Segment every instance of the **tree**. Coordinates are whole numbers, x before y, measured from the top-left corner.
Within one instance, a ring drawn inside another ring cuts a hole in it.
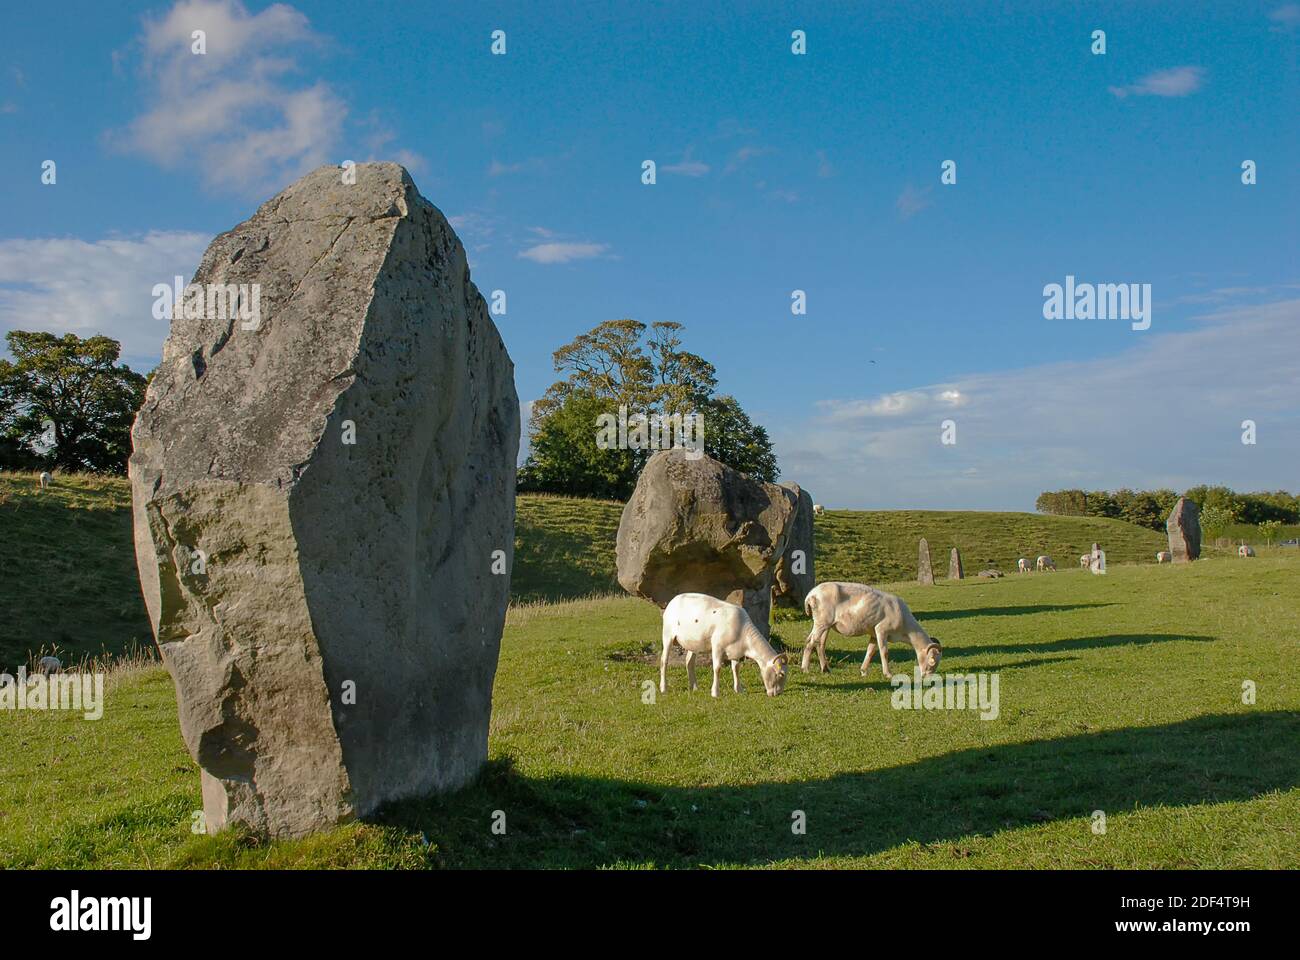
[[[37,450],[43,466],[70,471],[84,470],[123,473],[130,453],[130,428],[135,414],[143,401],[147,379],[119,362],[120,344],[106,335],[83,339],[71,333],[58,337],[51,333],[14,331],[5,335],[13,361],[0,358],[0,435],[21,448]]]
[[[607,321],[556,350],[552,356],[559,379],[533,405],[529,426],[531,453],[518,475],[519,490],[562,492],[624,499],[631,494],[641,469],[655,450],[644,447],[602,449],[597,443],[597,424],[600,417],[698,416],[702,425],[704,452],[729,466],[768,481],[775,480],[779,469],[766,430],[752,421],[734,397],[716,394],[716,368],[705,359],[683,348],[680,324],[669,321],[648,325],[631,319]]]
[[[1272,539],[1278,535],[1282,525],[1281,521],[1275,519],[1271,520],[1261,521],[1258,526],[1268,545],[1271,546]]]
[[[1227,527],[1235,521],[1235,516],[1231,510],[1219,505],[1213,504],[1201,507],[1199,514],[1199,521],[1203,534],[1207,540],[1212,540],[1223,534]]]

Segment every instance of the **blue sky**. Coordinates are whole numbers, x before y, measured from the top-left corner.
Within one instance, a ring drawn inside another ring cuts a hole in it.
[[[167,330],[150,315],[152,284],[192,272],[206,243],[309,168],[348,159],[398,159],[460,232],[480,290],[505,289],[510,311],[497,322],[515,361],[520,400],[534,400],[553,379],[550,351],[600,321],[620,317],[683,322],[688,346],[717,364],[721,384],[773,433],[784,472],[829,506],[1030,509],[1040,489],[1226,483],[1242,489],[1300,488],[1300,5],[1292,3],[713,4],[251,3],[192,0],[175,4],[11,5],[0,37],[0,327],[105,332],[122,340],[132,365],[152,366]],[[1124,320],[1044,320],[1043,287],[1071,275],[1096,283],[1151,283],[1152,328],[1134,332]],[[208,31],[207,57],[189,54],[190,29]],[[790,314],[792,290],[807,291],[807,316]],[[492,30],[506,30],[507,55],[489,54]],[[42,160],[58,162],[57,185],[40,184]],[[1242,420],[1257,421],[1258,443],[1240,443]],[[807,55],[791,54],[792,30],[807,32]],[[957,423],[957,444],[940,444],[942,420]],[[659,164],[655,186],[640,183],[643,160]],[[942,161],[957,162],[957,184],[940,183]],[[1241,161],[1256,162],[1258,183],[1242,185]],[[1106,31],[1106,55],[1090,53],[1094,29]]]

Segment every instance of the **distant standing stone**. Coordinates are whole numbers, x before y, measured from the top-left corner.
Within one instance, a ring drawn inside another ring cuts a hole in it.
[[[1170,551],[1174,563],[1186,563],[1197,559],[1200,555],[1201,541],[1201,531],[1199,523],[1199,509],[1195,502],[1184,497],[1177,501],[1167,521],[1167,529]]]
[[[921,538],[919,544],[918,577],[918,583],[925,585],[933,585],[934,579],[928,542],[925,538]]]
[[[954,546],[951,551],[948,578],[954,580],[959,580],[964,578],[962,562],[958,547]]]

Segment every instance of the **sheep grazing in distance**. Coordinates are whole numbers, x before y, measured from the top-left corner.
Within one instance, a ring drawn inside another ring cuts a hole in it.
[[[62,663],[57,657],[51,656],[46,656],[41,658],[37,663],[37,672],[41,674],[54,674],[60,672],[62,668]]]
[[[47,489],[52,483],[52,475],[48,472],[42,472],[39,477],[40,488],[42,492]]]
[[[1056,568],[1054,562],[1050,556],[1041,555],[1036,558],[1036,568],[1040,572],[1049,570],[1055,572]]]
[[[1018,558],[1017,568],[1019,573],[1026,573],[1030,572],[1030,565],[1027,558]]]
[[[1087,569],[1090,565],[1091,555],[1086,553],[1080,556],[1080,568]]]
[[[825,513],[825,509],[823,505],[819,504],[813,504],[813,511],[815,515],[821,515]]]
[[[1156,554],[1156,560],[1158,564],[1169,563],[1171,562],[1171,555],[1169,551],[1161,551]]]
[[[1248,545],[1240,545],[1238,551],[1239,557],[1251,557],[1255,556],[1255,551]]]
[[[833,627],[843,637],[873,635],[860,670],[866,676],[874,653],[879,648],[883,674],[887,680],[892,677],[888,657],[888,643],[907,641],[913,648],[924,677],[933,673],[942,657],[942,645],[921,627],[906,604],[898,597],[863,584],[831,581],[818,584],[805,599],[805,611],[812,617],[813,625],[803,652],[802,670],[809,671],[812,650],[816,647],[821,671],[829,672],[825,651],[826,636]]]
[[[788,655],[778,654],[758,630],[743,607],[701,593],[678,594],[665,608],[663,615],[660,693],[666,692],[666,668],[671,646],[675,642],[685,651],[690,690],[696,689],[694,662],[696,654],[709,653],[712,659],[712,697],[719,697],[719,673],[724,661],[730,661],[733,675],[733,688],[738,694],[742,691],[738,671],[741,659],[750,658],[759,665],[767,696],[777,696],[783,691],[787,676]]]

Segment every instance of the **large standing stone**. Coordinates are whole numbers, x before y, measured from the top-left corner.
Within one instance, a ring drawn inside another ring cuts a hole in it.
[[[951,550],[948,575],[948,579],[955,580],[963,579],[964,575],[961,557],[958,547],[954,546]]]
[[[934,585],[934,578],[928,542],[926,538],[921,538],[919,542],[918,575],[918,583],[925,585]]]
[[[1201,544],[1201,531],[1199,521],[1199,509],[1194,501],[1182,497],[1176,503],[1167,521],[1167,531],[1170,551],[1173,563],[1185,563],[1199,559]]]
[[[773,600],[783,606],[792,606],[802,610],[807,594],[816,584],[814,558],[814,521],[813,502],[810,494],[795,483],[785,483],[780,485],[794,493],[797,502],[796,511],[790,526],[786,547],[778,562],[774,575]]]
[[[617,576],[623,588],[664,608],[678,593],[698,592],[744,606],[759,631],[768,636],[772,586],[776,564],[784,552],[799,501],[790,489],[759,481],[706,456],[693,458],[680,448],[655,453],[643,468],[632,496],[623,511],[617,535]]]
[[[183,739],[201,769],[207,830],[238,822],[260,833],[291,837],[374,810],[387,800],[466,784],[485,761],[492,687],[507,600],[513,542],[514,482],[520,420],[511,362],[470,274],[463,247],[442,214],[420,195],[404,169],[392,163],[358,164],[354,184],[342,183],[339,168],[321,167],[261,206],[252,218],[212,241],[194,278],[197,284],[260,284],[260,323],[175,315],[158,370],[135,422],[130,470],[137,558],[143,593],[162,656],[175,681]]]

